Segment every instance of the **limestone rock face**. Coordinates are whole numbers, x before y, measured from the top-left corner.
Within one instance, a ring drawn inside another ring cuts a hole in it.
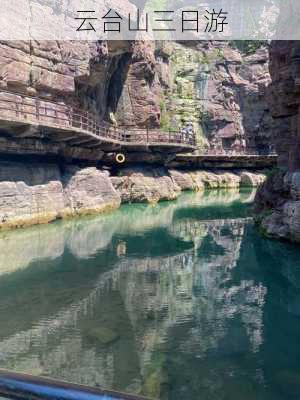
[[[0,223],[4,226],[20,226],[32,223],[44,222],[48,222],[56,218],[59,212],[64,209],[63,190],[60,180],[60,173],[57,166],[45,165],[44,166],[34,165],[25,167],[21,164],[1,163],[0,194]]]
[[[145,202],[154,203],[163,200],[173,200],[177,198],[181,191],[180,187],[172,179],[167,170],[163,168],[146,169],[134,168],[129,168],[122,171],[122,176],[116,177],[112,177],[112,182],[116,190],[120,192],[121,196],[123,202]]]
[[[223,188],[229,189],[232,188],[238,188],[240,183],[240,177],[236,174],[226,172],[222,173],[215,173],[203,171],[198,171],[196,172],[191,172],[192,179],[199,185],[199,182],[202,182],[203,186],[210,189]]]
[[[299,93],[300,67],[300,41],[280,41],[273,42],[270,51],[270,70],[272,78],[272,82],[268,94],[268,98],[272,111],[272,115],[277,119],[278,123],[274,132],[274,139],[279,158],[279,165],[291,171],[294,171],[300,168],[300,161],[299,153],[300,139],[299,132],[300,124],[299,115],[300,97]]]
[[[294,41],[280,41],[272,43],[270,51],[270,69],[272,81],[268,94],[268,98],[272,112],[277,122],[274,132],[274,140],[279,158],[278,162],[279,166],[269,178],[259,191],[256,198],[257,210],[260,214],[261,224],[266,234],[275,237],[283,238],[298,242],[300,241],[300,235],[299,192],[300,188],[299,181],[300,159],[299,153],[300,145],[299,131],[300,127],[300,93],[299,89],[300,73],[300,42]]]
[[[120,197],[114,189],[107,173],[100,171],[94,167],[81,169],[75,167],[69,167],[66,171],[63,176],[65,207],[71,215],[78,214],[86,214],[102,212],[111,209],[118,208],[120,204]]]
[[[165,200],[176,200],[183,190],[201,191],[205,189],[238,189],[241,184],[241,177],[238,173],[175,170],[175,169],[168,170],[162,167],[151,168],[144,167],[126,168],[120,171],[118,176],[109,176],[108,172],[92,167],[82,168],[65,165],[62,170],[55,164],[38,163],[2,162],[0,164],[0,228],[22,227],[28,225],[47,223],[62,218],[73,216],[100,213],[118,208],[121,203],[139,202],[152,203]],[[291,181],[293,185],[293,201],[298,204],[300,198],[299,177],[294,177]],[[262,175],[251,174],[248,185],[256,186]],[[292,214],[291,208],[286,213]]]
[[[28,42],[24,41],[4,42],[0,43],[0,82],[1,88],[16,92],[39,97],[44,100],[79,107],[115,124],[133,127],[145,127],[179,131],[187,121],[193,122],[197,132],[199,147],[207,147],[220,149],[243,146],[242,137],[252,149],[267,150],[272,126],[269,110],[265,100],[265,90],[270,80],[268,69],[268,50],[263,47],[248,55],[224,42],[195,42],[184,46],[178,43],[166,42],[137,41],[133,42],[119,41],[104,42],[70,41],[61,42],[53,41]],[[35,133],[31,132],[21,145],[26,147],[30,138],[39,139]],[[53,146],[55,154],[61,150],[55,148],[56,142]]]
[[[265,97],[266,89],[270,82],[270,77],[268,69],[268,48],[260,47],[256,51],[246,52],[233,47],[227,42],[195,42],[187,45],[159,43],[156,51],[157,63],[157,70],[164,95],[161,105],[161,122],[163,127],[170,128],[175,130],[189,121],[193,122],[197,132],[199,145],[214,148],[219,150],[231,148],[233,144],[237,147],[243,145],[241,138],[245,140],[247,146],[253,150],[268,151],[273,123]]]
[[[253,173],[247,171],[243,171],[240,175],[240,186],[249,187],[257,187],[263,184],[266,178],[265,174]]]
[[[126,72],[126,68],[122,71],[122,57],[127,54],[130,59],[134,46],[129,42],[124,41],[115,43],[107,42],[83,41],[1,41],[0,46],[0,81],[2,89],[39,97],[48,100],[53,100],[61,105],[66,104],[83,108],[95,113],[101,118],[106,117],[109,112],[109,99],[112,95],[111,90],[111,80],[115,72],[120,76]]]
[[[156,63],[154,55],[155,46],[154,42],[146,41],[136,41],[133,46],[132,56],[125,55],[123,58],[122,70],[119,68],[113,77],[111,93],[113,100],[110,104],[110,110],[114,112],[118,124],[127,126],[156,128],[160,126],[160,111],[159,102],[160,86],[157,80]]]
[[[49,222],[61,217],[100,212],[119,207],[120,203],[120,197],[113,187],[106,173],[101,172],[95,168],[69,169],[62,174],[57,165],[49,164],[39,164],[7,163],[1,162],[0,177],[0,227],[17,227]]]
[[[9,41],[0,43],[0,75],[2,83],[2,87],[22,91],[29,91],[33,93],[39,92],[54,97],[58,95],[72,95],[75,91],[75,77],[89,73],[89,60],[92,58],[95,51],[95,44],[87,42],[75,42],[67,41],[63,42],[51,41],[32,42],[20,41]]]
[[[112,176],[111,179],[116,190],[121,193],[122,202],[145,202],[154,203],[163,200],[172,200],[177,198],[182,191],[189,190],[201,191],[205,189],[237,189],[242,186],[240,174],[236,173],[220,172],[216,173],[205,171],[193,171],[173,169],[157,168],[152,169],[138,168],[127,168],[121,171],[120,176]],[[246,186],[251,186],[255,187],[264,180],[263,174],[251,173]]]
[[[176,170],[175,169],[171,169],[170,168],[169,173],[174,182],[180,187],[182,191],[187,190],[191,190],[196,188],[195,182],[194,181],[192,177],[188,172]]]

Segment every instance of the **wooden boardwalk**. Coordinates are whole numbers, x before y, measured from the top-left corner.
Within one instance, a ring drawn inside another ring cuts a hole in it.
[[[43,99],[29,96],[14,92],[0,91],[0,122],[2,130],[7,130],[13,132],[14,134],[19,132],[19,137],[28,137],[37,131],[46,138],[58,142],[64,142],[71,146],[79,146],[92,149],[96,148],[110,150],[124,148],[138,149],[148,147],[148,148],[155,147],[162,148],[166,151],[179,152],[191,152],[196,149],[195,134],[191,135],[180,133],[168,132],[164,132],[158,129],[138,129],[127,127],[119,127],[111,125],[104,121],[100,121],[96,116],[89,112],[77,109],[73,107],[57,103]]]
[[[242,168],[251,169],[268,169],[276,166],[278,157],[276,153],[260,154],[249,150],[239,154],[235,153],[229,153],[215,154],[207,152],[206,154],[177,154],[175,158],[168,164],[171,167],[205,169],[244,169]]]

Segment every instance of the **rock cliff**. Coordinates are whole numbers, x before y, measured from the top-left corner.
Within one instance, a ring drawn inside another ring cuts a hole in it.
[[[68,104],[94,113],[100,118],[119,125],[155,128],[160,127],[164,130],[178,131],[189,121],[193,122],[198,135],[199,145],[219,149],[246,146],[267,152],[272,124],[268,106],[265,100],[265,90],[270,81],[268,70],[268,49],[263,45],[258,45],[256,49],[238,50],[241,45],[225,42],[198,42],[181,44],[172,42],[152,42],[146,41],[126,42],[45,41],[35,42],[9,41],[0,43],[0,89],[39,97],[46,101],[53,100],[60,105]],[[41,151],[46,155],[45,140],[32,130],[23,135],[21,143],[19,136],[15,146],[27,148],[32,137],[39,142]],[[97,160],[101,157],[86,151],[80,154],[80,147],[77,151],[77,157]],[[63,149],[57,149],[52,149],[66,157],[76,157]],[[7,143],[0,144],[0,150],[7,152]]]
[[[178,130],[188,121],[193,121],[198,134],[199,146],[227,148],[244,140],[264,151],[270,128],[269,112],[264,99],[265,87],[269,82],[267,49],[260,46],[249,54],[237,49],[233,44],[225,42],[204,42],[184,45],[170,42],[127,41],[115,42],[59,42],[55,41],[29,42],[21,41],[7,42],[1,41],[0,46],[0,101],[12,97],[21,98],[20,93],[39,98],[47,107],[50,103],[54,113],[62,113],[61,109],[56,109],[52,101],[59,107],[67,105],[94,113],[98,118],[120,125]],[[5,126],[0,126],[1,179],[0,184],[0,214],[2,227],[20,226],[51,221],[65,216],[98,212],[120,206],[120,202],[146,201],[150,203],[177,198],[180,192],[187,189],[201,190],[206,187],[213,188],[234,188],[244,185],[256,186],[264,179],[260,175],[240,173],[209,173],[201,171],[185,172],[163,167],[149,169],[141,166],[141,161],[157,160],[153,154],[135,153],[137,166],[123,170],[116,176],[109,178],[105,171],[104,149],[72,145],[67,141],[55,142],[55,135],[50,136],[32,126],[21,132],[17,129],[8,131]],[[166,154],[159,154],[160,164],[169,159]],[[6,90],[16,94],[7,94]]]
[[[278,162],[278,168],[274,170],[257,195],[256,201],[262,229],[268,235],[300,242],[300,180],[299,176],[300,160],[299,153],[300,139],[299,132],[300,126],[299,122],[300,108],[300,42],[294,41],[280,41],[272,43],[270,54],[270,69],[272,80],[268,96],[273,116],[277,122],[274,132],[274,140],[279,157]]]
[[[157,43],[156,56],[159,81],[164,94],[161,101],[161,125],[165,128],[174,130],[190,121],[194,123],[198,136],[199,146],[211,148],[218,150],[234,148],[242,149],[246,146],[253,151],[268,152],[273,123],[266,99],[266,89],[270,82],[270,77],[268,69],[268,50],[265,43],[257,43],[256,46],[248,47],[242,42],[233,43],[225,42],[198,42],[181,44],[167,42]]]

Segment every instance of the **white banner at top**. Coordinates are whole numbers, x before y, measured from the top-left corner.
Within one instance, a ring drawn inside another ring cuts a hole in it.
[[[116,0],[1,0],[0,29],[0,40],[134,40],[138,39],[161,40],[300,40],[300,0],[188,0],[183,4],[182,0]]]

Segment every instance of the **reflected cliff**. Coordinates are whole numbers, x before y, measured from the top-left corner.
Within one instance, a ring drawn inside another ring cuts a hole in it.
[[[297,398],[300,371],[296,361],[300,356],[294,333],[300,333],[300,285],[299,250],[293,246],[264,240],[258,235],[252,221],[250,208],[254,192],[245,191],[212,191],[201,193],[187,193],[174,202],[162,203],[156,206],[142,205],[127,205],[111,215],[60,222],[19,231],[0,233],[0,367],[66,379],[71,381],[140,393],[156,398],[167,399],[223,399],[231,398],[262,399]],[[287,380],[289,384],[288,398],[284,393]]]

